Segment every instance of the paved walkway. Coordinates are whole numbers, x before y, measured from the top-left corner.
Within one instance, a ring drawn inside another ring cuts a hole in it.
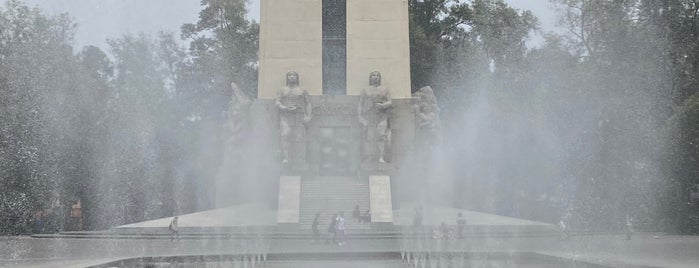
[[[315,244],[308,240],[292,239],[273,239],[266,241],[240,240],[190,240],[170,241],[166,239],[46,239],[23,237],[0,237],[0,266],[15,267],[82,267],[100,264],[121,259],[152,256],[195,255],[220,255],[245,253],[257,250],[263,243],[270,253],[357,252],[399,252],[414,245],[412,242],[398,239],[371,239],[351,240],[344,246]],[[516,238],[482,238],[463,240],[451,240],[443,242],[426,241],[447,251],[490,252],[532,252],[616,267],[699,267],[699,236],[660,236],[656,239],[650,234],[637,234],[629,242],[621,235],[578,236],[568,241],[562,241],[548,237]]]

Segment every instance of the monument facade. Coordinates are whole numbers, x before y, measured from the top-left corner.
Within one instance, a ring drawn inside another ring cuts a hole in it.
[[[252,110],[269,111],[267,107],[276,106],[275,130],[279,132],[279,186],[279,202],[297,196],[301,199],[297,214],[284,206],[284,215],[299,215],[300,224],[308,214],[312,216],[323,209],[348,212],[357,204],[371,203],[362,210],[379,209],[388,211],[371,211],[379,222],[392,223],[391,198],[391,178],[402,165],[401,161],[409,151],[415,139],[415,117],[411,92],[409,55],[408,0],[261,0],[258,98]],[[328,206],[321,208],[309,201],[317,191],[333,191],[338,200],[327,200]],[[280,223],[289,224],[297,217],[280,216]],[[332,184],[346,186],[333,188]],[[289,180],[289,176],[301,179]]]
[[[284,84],[283,74],[294,69],[303,79],[303,87],[307,89],[311,96],[330,95],[341,95],[358,96],[366,86],[368,74],[373,71],[380,71],[383,77],[383,85],[390,89],[392,98],[407,99],[411,97],[410,78],[410,65],[408,0],[261,0],[258,99],[272,99],[276,97],[277,89]],[[345,94],[332,94],[337,91],[328,91],[324,94],[324,81],[336,81],[344,78],[328,77],[322,74],[336,74],[330,70],[344,64]],[[342,50],[343,45],[347,53],[332,53]]]

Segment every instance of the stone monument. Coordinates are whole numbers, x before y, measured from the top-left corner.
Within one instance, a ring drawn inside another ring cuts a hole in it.
[[[418,142],[418,150],[421,154],[425,154],[436,146],[441,142],[441,121],[439,116],[440,112],[436,96],[435,96],[431,87],[426,85],[412,95],[415,101],[414,108],[416,127],[416,138]]]
[[[358,118],[363,128],[363,140],[368,146],[363,147],[365,152],[363,156],[370,160],[375,159],[370,156],[374,154],[380,163],[386,163],[386,149],[390,146],[391,128],[390,124],[392,103],[390,92],[387,88],[381,85],[381,74],[377,71],[373,71],[369,77],[369,86],[364,89],[361,94],[358,106]]]
[[[306,139],[305,130],[307,125],[311,119],[312,109],[307,90],[303,89],[299,86],[299,75],[294,71],[289,71],[286,75],[286,85],[279,90],[275,105],[279,112],[279,121],[280,141],[282,156],[282,163],[288,163],[290,158],[290,152],[293,148],[296,154],[292,155],[296,160],[303,157],[299,154],[304,151],[298,148],[304,148]]]
[[[263,128],[278,131],[281,158],[279,172],[278,224],[309,225],[318,211],[326,217],[341,211],[349,212],[357,205],[377,216],[371,222],[392,224],[392,210],[391,179],[401,167],[415,140],[415,116],[411,97],[408,1],[403,0],[261,0],[258,100],[253,105],[253,111],[263,112],[274,106],[277,125]],[[299,73],[303,82],[299,83]]]

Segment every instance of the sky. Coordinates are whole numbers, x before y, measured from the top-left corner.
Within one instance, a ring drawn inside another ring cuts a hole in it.
[[[73,16],[78,26],[75,43],[76,47],[80,48],[87,45],[95,45],[108,52],[107,38],[119,38],[123,33],[136,33],[143,32],[155,35],[158,31],[166,31],[179,33],[181,25],[185,23],[195,23],[198,19],[198,14],[201,9],[200,0],[22,0],[30,7],[38,6],[42,10],[49,14],[57,14],[66,12]],[[555,16],[548,0],[506,0],[511,6],[522,10],[530,10],[539,18],[544,30],[552,30],[555,22]],[[259,21],[259,0],[249,0],[249,18]],[[2,0],[4,4],[8,0]]]

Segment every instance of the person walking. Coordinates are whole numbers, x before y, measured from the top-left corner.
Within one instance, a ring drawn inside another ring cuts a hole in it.
[[[41,209],[37,209],[34,213],[34,228],[33,233],[43,233],[44,231],[44,211]]]
[[[343,212],[339,212],[341,213],[337,219],[337,242],[339,246],[343,246],[346,242],[345,241],[345,234],[346,236],[345,229],[345,221],[344,217]]]
[[[413,220],[413,227],[420,227],[422,226],[423,214],[423,210],[421,205],[419,208],[415,208],[415,212]]]
[[[466,225],[466,220],[463,216],[463,213],[459,212],[457,216],[457,221],[456,219],[457,227],[457,232],[458,238],[463,238],[463,231]]]
[[[178,218],[176,215],[171,222],[169,226],[170,236],[170,241],[174,241],[172,240],[175,239],[179,240],[178,220]]]
[[[312,225],[313,239],[313,243],[318,243],[320,240],[320,232],[318,228],[319,222],[320,213],[318,212],[317,212],[313,221]]]
[[[337,241],[337,233],[336,226],[338,214],[334,214],[331,218],[330,223],[328,227],[328,232],[330,233],[330,237],[326,241],[326,243],[330,243],[331,241],[334,243],[338,242]]]
[[[370,210],[366,210],[366,211],[362,217],[361,218],[362,222],[365,223],[370,224],[371,222],[371,214]]]
[[[558,223],[559,234],[560,240],[566,240],[570,239],[570,236],[568,222],[570,218],[571,213],[565,213],[560,219]]]
[[[629,215],[631,214],[626,214],[626,229],[625,227],[626,240],[631,240],[632,234],[634,230],[633,229],[633,218]]]
[[[78,200],[74,201],[72,205],[71,204],[70,216],[69,214],[71,221],[71,230],[76,231],[82,231],[82,219],[83,215],[82,210],[82,204],[79,198]]]
[[[352,216],[353,216],[354,220],[355,219],[357,223],[361,223],[362,219],[361,218],[361,214],[358,203],[354,208]]]

